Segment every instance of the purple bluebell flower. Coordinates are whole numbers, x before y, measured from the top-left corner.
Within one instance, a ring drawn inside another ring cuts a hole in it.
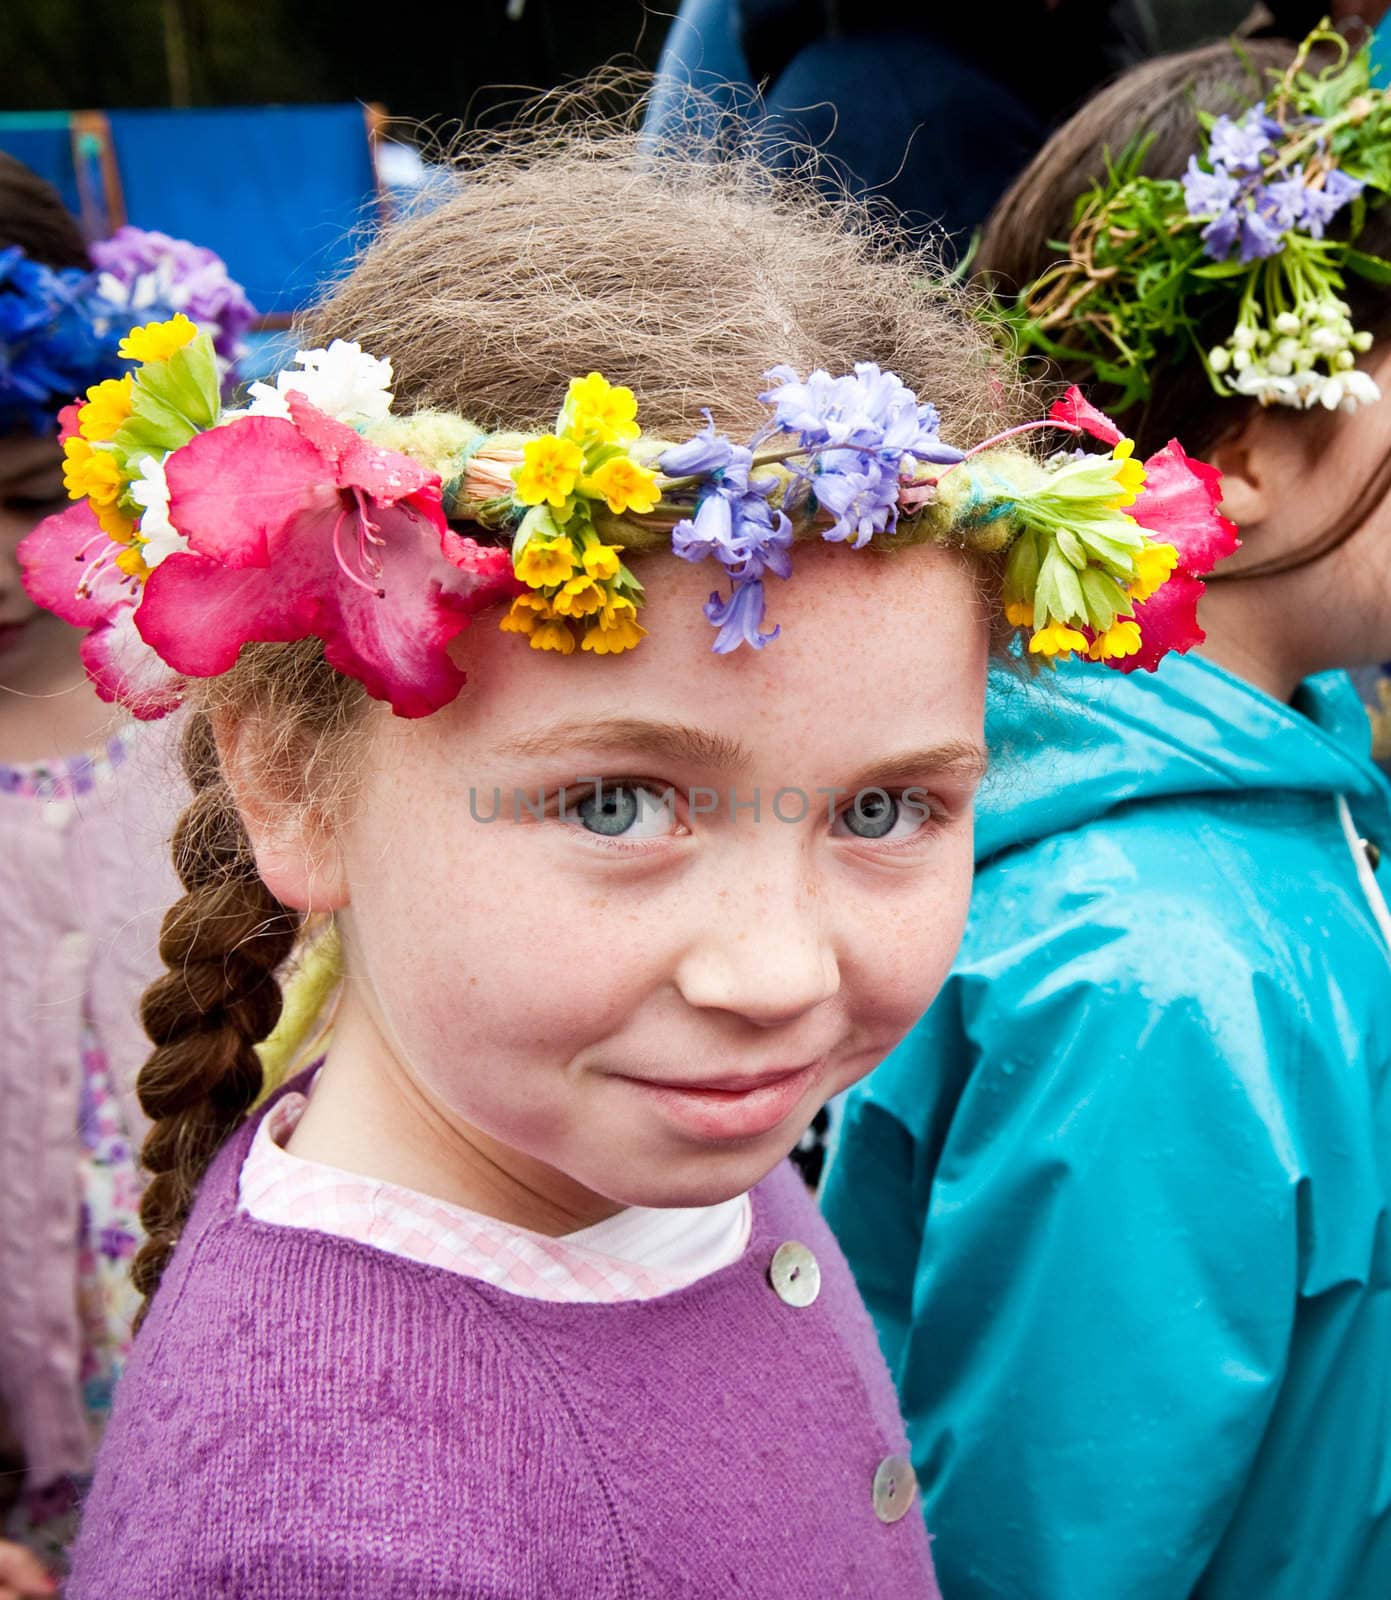
[[[656,462],[658,470],[668,477],[675,478],[713,473],[728,467],[734,457],[735,447],[727,437],[716,433],[710,410],[702,408],[702,414],[706,420],[706,427],[684,444],[670,448]]]
[[[54,411],[90,385],[121,372],[123,365],[116,353],[117,338],[106,333],[94,320],[92,275],[73,268],[55,270],[29,259],[20,246],[0,250],[0,429],[7,431],[24,425],[40,432],[52,428]]]
[[[1302,185],[1302,224],[1313,238],[1322,238],[1327,225],[1347,202],[1360,196],[1365,186],[1363,181],[1352,178],[1337,168],[1327,171],[1321,189]]]
[[[761,580],[755,576],[734,581],[728,600],[716,592],[712,593],[704,608],[707,619],[720,630],[712,648],[715,653],[729,653],[745,643],[759,650],[778,635],[780,627],[776,626],[764,633],[761,627],[765,612],[765,599]]]
[[[938,438],[939,417],[935,407],[920,402],[895,374],[880,369],[876,363],[857,363],[853,374],[834,379],[818,368],[803,382],[792,368],[783,364],[767,373],[777,384],[759,397],[774,410],[773,427],[795,435],[807,449],[842,448],[873,452],[897,467],[905,454],[920,461],[948,465],[960,460],[963,454]]]
[[[106,240],[94,243],[90,248],[93,261],[100,271],[99,289],[113,316],[120,314],[132,321],[164,320],[180,311],[212,334],[215,351],[228,363],[235,363],[241,353],[243,336],[257,315],[240,285],[230,278],[224,261],[213,251],[156,231],[124,226]]]
[[[1271,151],[1274,139],[1283,131],[1278,123],[1266,116],[1261,106],[1255,106],[1238,123],[1225,115],[1216,118],[1209,135],[1209,156],[1212,162],[1235,172],[1246,173],[1260,172],[1261,157]]]
[[[1285,233],[1301,223],[1303,186],[1298,179],[1279,180],[1264,185],[1252,176],[1243,181],[1219,166],[1211,174],[1199,168],[1196,157],[1191,157],[1182,181],[1189,216],[1210,218],[1201,235],[1206,253],[1217,261],[1226,261],[1237,247],[1243,264],[1278,253],[1283,247]]]
[[[819,504],[836,519],[823,537],[832,541],[851,540],[858,549],[877,532],[892,531],[896,525],[899,479],[905,460],[946,465],[962,460],[962,452],[944,443],[938,435],[940,419],[935,407],[919,401],[897,376],[872,363],[858,363],[853,374],[834,379],[819,369],[803,382],[792,368],[781,365],[768,373],[777,385],[760,397],[774,408],[774,428],[796,434],[803,446],[817,453],[810,484]]]
[[[823,534],[827,541],[853,540],[853,548],[860,548],[877,533],[894,531],[897,521],[898,469],[865,452],[845,450],[828,452],[821,458],[814,486],[818,503],[835,517],[834,525]]]
[[[1227,210],[1233,205],[1241,186],[1239,180],[1221,167],[1210,173],[1199,166],[1197,155],[1191,155],[1182,180],[1187,212],[1192,217],[1214,216]]]

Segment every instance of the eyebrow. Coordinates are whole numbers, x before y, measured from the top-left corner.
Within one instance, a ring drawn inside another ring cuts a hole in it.
[[[516,736],[498,747],[500,755],[527,758],[548,758],[618,747],[693,767],[743,772],[752,764],[752,755],[736,740],[712,731],[679,724],[631,718],[611,718],[583,725],[559,724]],[[926,774],[978,782],[987,771],[987,754],[980,745],[968,739],[953,739],[925,749],[901,753],[870,765],[845,792],[906,786]]]
[[[739,741],[718,733],[686,725],[618,717],[582,725],[560,724],[517,736],[499,746],[499,754],[532,758],[562,756],[581,751],[600,751],[620,747],[661,759],[696,767],[739,772],[748,769],[753,757]]]
[[[988,755],[981,745],[968,739],[951,739],[937,745],[892,756],[867,768],[847,789],[852,793],[875,788],[888,789],[911,786],[915,780],[925,776],[944,777],[975,784],[982,780],[988,768]]]

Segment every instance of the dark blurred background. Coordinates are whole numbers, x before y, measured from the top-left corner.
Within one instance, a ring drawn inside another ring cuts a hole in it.
[[[383,103],[394,116],[425,122],[475,121],[516,98],[516,86],[549,87],[616,57],[653,68],[676,6],[625,0],[466,0],[449,5],[416,0],[399,8],[314,0],[5,0],[6,48],[0,59],[0,109],[9,111],[362,100]],[[1166,49],[1225,32],[1251,10],[1250,0],[1154,0],[1151,8],[1158,45]]]

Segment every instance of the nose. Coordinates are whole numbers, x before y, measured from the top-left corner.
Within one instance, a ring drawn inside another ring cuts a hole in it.
[[[708,923],[692,938],[676,968],[675,981],[680,994],[692,1007],[728,1011],[769,1029],[793,1020],[833,997],[840,989],[841,976],[834,943],[818,897],[810,886],[780,889],[765,879],[729,888]]]

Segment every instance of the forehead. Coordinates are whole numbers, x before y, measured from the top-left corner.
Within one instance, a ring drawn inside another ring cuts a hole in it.
[[[637,648],[612,658],[577,652],[568,657],[531,650],[515,635],[498,633],[491,617],[481,619],[462,641],[461,660],[471,681],[454,707],[427,722],[442,739],[465,739],[477,752],[498,751],[534,730],[630,718],[700,727],[737,740],[767,769],[869,760],[890,751],[952,739],[980,740],[989,629],[975,574],[960,555],[927,546],[887,553],[811,543],[797,546],[790,580],[767,579],[768,627],[777,622],[783,631],[760,652],[746,646],[720,657],[710,650],[715,634],[701,607],[723,576],[713,563],[691,564],[656,555],[634,567],[648,594],[640,619],[649,632]]]

